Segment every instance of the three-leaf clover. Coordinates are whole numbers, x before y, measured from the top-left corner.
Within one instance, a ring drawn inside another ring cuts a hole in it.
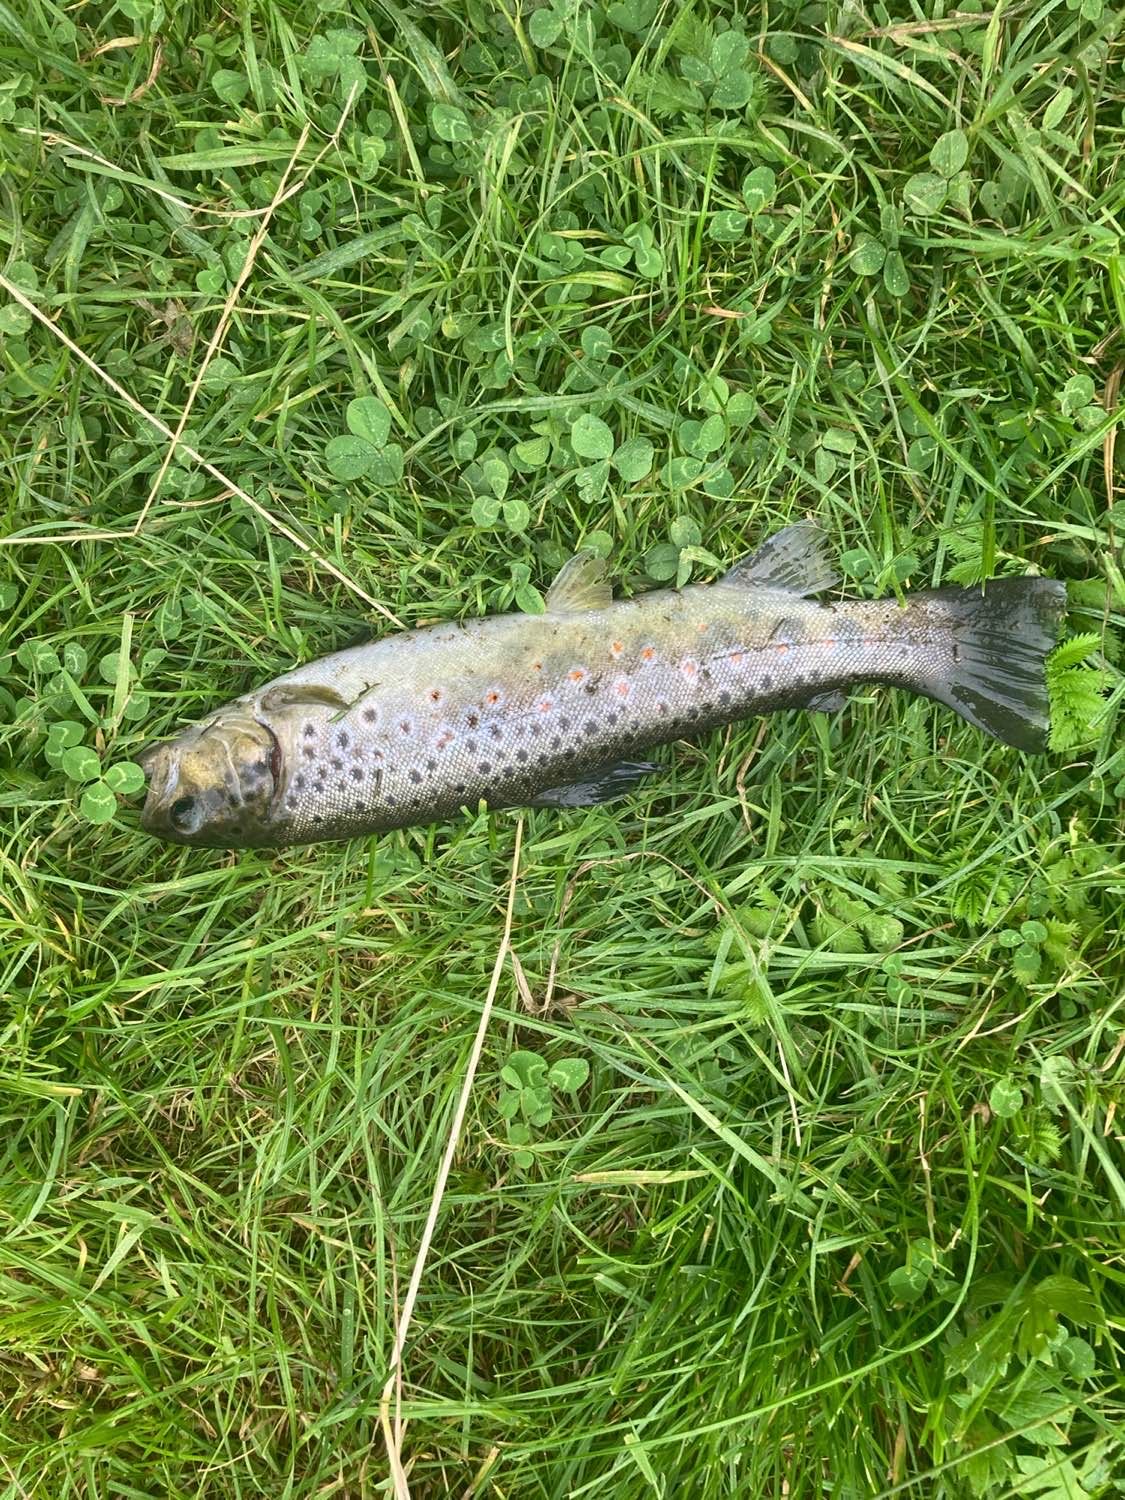
[[[368,475],[376,485],[393,485],[401,479],[403,471],[403,451],[400,444],[388,442],[391,429],[391,415],[384,403],[375,397],[360,397],[349,402],[345,415],[348,433],[330,439],[325,448],[325,458],[328,468],[335,478],[347,484]]]
[[[748,64],[750,44],[746,36],[740,32],[729,30],[714,37],[707,59],[689,55],[682,59],[681,66],[684,77],[708,90],[713,108],[729,111],[742,110],[754,97],[755,77]]]

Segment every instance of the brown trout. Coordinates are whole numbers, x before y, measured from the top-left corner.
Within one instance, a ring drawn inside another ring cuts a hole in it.
[[[177,843],[215,847],[281,847],[434,822],[476,805],[579,805],[615,796],[652,767],[630,757],[672,740],[781,708],[837,708],[842,690],[858,684],[886,683],[935,699],[997,739],[1026,751],[1045,750],[1049,719],[1044,667],[1066,605],[1064,584],[1040,577],[995,579],[975,588],[947,587],[910,595],[906,601],[817,600],[837,582],[820,530],[803,521],[781,530],[716,582],[614,601],[601,559],[580,551],[561,569],[540,615],[511,614],[418,628],[338,652],[282,675],[145,753],[149,789],[141,820],[146,831]]]

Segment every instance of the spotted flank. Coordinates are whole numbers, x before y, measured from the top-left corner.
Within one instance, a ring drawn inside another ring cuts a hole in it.
[[[331,655],[285,674],[146,753],[149,790],[141,821],[147,831],[174,842],[215,847],[273,847],[342,838],[449,818],[478,804],[568,807],[622,795],[656,767],[638,756],[658,746],[757,714],[789,708],[836,711],[856,684],[887,684],[935,699],[999,740],[1025,750],[1043,750],[1048,729],[1044,661],[1054,642],[1065,599],[1062,585],[1039,578],[993,580],[982,588],[924,591],[899,602],[824,599],[837,580],[824,538],[814,526],[800,522],[775,535],[713,585],[658,591],[614,602],[602,559],[584,551],[568,562],[549,591],[544,614],[493,617],[405,632]]]

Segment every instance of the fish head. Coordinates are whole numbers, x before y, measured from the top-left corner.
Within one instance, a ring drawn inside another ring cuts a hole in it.
[[[151,834],[176,843],[205,847],[233,848],[272,844],[268,819],[281,779],[282,759],[279,741],[269,728],[237,704],[192,727],[171,740],[154,745],[138,758],[148,778],[148,790],[140,825]]]

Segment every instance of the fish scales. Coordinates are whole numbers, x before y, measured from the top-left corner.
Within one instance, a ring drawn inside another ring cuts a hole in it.
[[[823,695],[861,683],[888,683],[936,697],[981,723],[981,671],[1006,673],[998,713],[1016,718],[982,726],[1011,739],[1023,723],[1046,719],[1041,664],[1060,607],[1057,585],[1038,579],[997,581],[1036,587],[1021,594],[1018,630],[1003,617],[1015,607],[1009,598],[972,625],[983,606],[980,591],[938,590],[915,596],[905,609],[894,600],[822,602],[806,596],[831,580],[818,533],[801,524],[780,533],[717,584],[658,591],[613,603],[595,561],[581,556],[550,592],[546,614],[498,616],[413,630],[345,650],[286,673],[155,753],[145,825],[180,842],[277,845],[338,838],[443,819],[484,799],[493,807],[533,802],[592,777],[595,794],[606,768],[654,747],[756,714],[815,704]],[[604,790],[618,789],[611,773]]]

